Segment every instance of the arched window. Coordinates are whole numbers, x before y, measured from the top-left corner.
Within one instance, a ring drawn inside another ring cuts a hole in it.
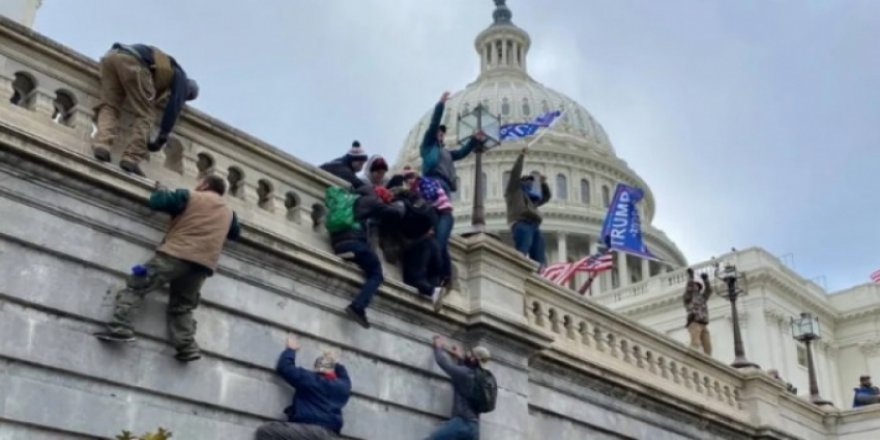
[[[510,177],[510,171],[506,171],[503,173],[502,180],[502,184],[501,193],[504,194],[508,184]]]
[[[36,89],[36,80],[30,75],[23,72],[18,72],[14,74],[14,79],[12,84],[13,94],[10,100],[11,104],[26,108],[31,108],[33,103],[33,99]]]
[[[510,104],[508,98],[503,98],[502,101],[501,110],[502,116],[509,116],[511,109]]]
[[[196,166],[198,170],[198,177],[203,178],[213,173],[215,163],[214,159],[210,154],[202,152],[203,153],[198,153]]]
[[[586,179],[582,179],[580,183],[580,199],[583,204],[588,205],[590,204],[590,182]]]
[[[52,118],[54,122],[65,125],[70,125],[72,114],[73,116],[73,110],[76,104],[76,101],[72,93],[65,90],[60,89],[56,91],[56,98],[53,103],[54,111]]]
[[[567,180],[566,176],[562,174],[558,174],[556,177],[556,198],[560,200],[567,200]]]
[[[607,185],[603,185],[602,187],[602,191],[603,203],[606,208],[610,205],[610,190],[608,186]]]
[[[531,109],[527,98],[523,98],[522,109],[523,116],[529,117],[531,113]]]

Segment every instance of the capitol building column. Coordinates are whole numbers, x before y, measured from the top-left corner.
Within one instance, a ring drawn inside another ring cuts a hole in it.
[[[641,259],[641,276],[640,280],[643,281],[649,278],[650,276],[650,261],[647,259],[642,258],[644,259]]]
[[[622,252],[616,251],[617,258],[616,265],[618,269],[618,280],[619,282],[617,287],[624,287],[630,284],[630,279],[627,254]]]
[[[600,294],[604,289],[605,284],[610,281],[606,281],[610,273],[609,271],[605,271],[600,273],[594,280],[591,288],[593,296]],[[590,245],[590,254],[595,255],[598,251],[598,240],[591,240]]]
[[[567,261],[568,256],[567,255],[567,235],[564,233],[557,233],[557,258],[558,262],[563,262]]]

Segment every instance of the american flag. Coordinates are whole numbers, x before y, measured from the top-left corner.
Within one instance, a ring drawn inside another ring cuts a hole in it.
[[[870,277],[873,282],[876,283],[880,283],[880,269],[877,270],[871,273]]]
[[[549,265],[542,271],[541,275],[545,278],[557,285],[563,285],[569,282],[574,275],[579,272],[588,272],[592,275],[613,268],[613,256],[610,251],[605,251],[596,254],[584,257],[574,262],[568,263],[557,263]]]

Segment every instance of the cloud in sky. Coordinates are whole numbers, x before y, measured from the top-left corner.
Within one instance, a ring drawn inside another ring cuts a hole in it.
[[[778,255],[793,253],[797,270],[809,278],[824,275],[831,290],[866,281],[868,273],[879,266],[877,173],[880,168],[880,58],[878,54],[880,3],[872,0],[817,1],[567,0],[548,2],[509,0],[515,23],[530,33],[533,42],[528,61],[532,77],[580,102],[603,124],[620,156],[649,183],[657,199],[658,213],[653,224],[665,230],[692,261],[700,261],[732,247],[759,245]],[[115,41],[150,43],[168,49],[201,84],[202,94],[195,106],[310,162],[319,163],[340,154],[357,138],[371,151],[395,159],[407,133],[444,90],[459,90],[475,79],[479,66],[472,39],[491,22],[492,3],[487,0],[357,0],[288,1],[158,0],[146,2],[91,0],[45,0],[36,20],[36,30],[96,59]]]

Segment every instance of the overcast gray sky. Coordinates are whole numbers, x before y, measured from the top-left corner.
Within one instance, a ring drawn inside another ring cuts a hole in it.
[[[693,263],[735,247],[762,246],[778,256],[793,254],[794,268],[808,278],[824,276],[831,291],[868,281],[868,274],[880,266],[877,174],[880,169],[880,0],[508,0],[515,23],[530,33],[533,42],[528,61],[532,77],[580,102],[603,124],[618,152],[650,185],[659,204],[655,225],[665,230]],[[445,90],[459,91],[476,77],[479,65],[472,39],[491,22],[491,0],[43,0],[35,29],[96,59],[115,41],[152,43],[170,52],[201,85],[202,94],[194,106],[315,164],[342,154],[356,137],[372,152],[394,160],[407,132]]]

